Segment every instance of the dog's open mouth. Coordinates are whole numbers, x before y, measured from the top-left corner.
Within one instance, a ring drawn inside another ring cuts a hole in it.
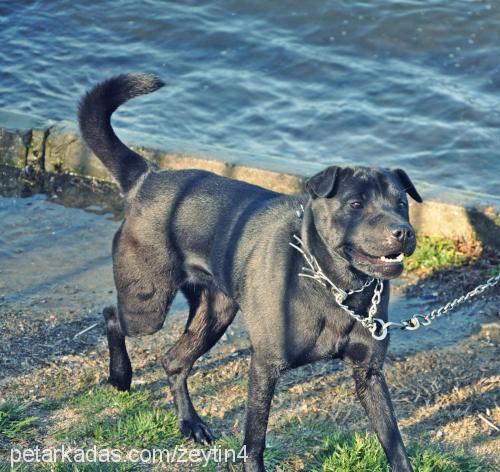
[[[402,262],[404,258],[404,254],[402,253],[398,253],[400,254],[390,254],[387,256],[382,256],[378,258],[380,260],[384,262],[388,262],[393,263]]]
[[[403,253],[392,253],[380,256],[375,256],[369,255],[359,250],[355,249],[351,247],[347,247],[346,251],[349,256],[358,263],[369,264],[373,266],[384,267],[400,266],[403,265],[404,255]]]

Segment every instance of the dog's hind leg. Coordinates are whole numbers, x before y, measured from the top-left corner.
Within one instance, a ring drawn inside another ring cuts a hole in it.
[[[214,435],[201,419],[195,409],[191,401],[187,385],[187,378],[196,360],[210,349],[220,338],[237,313],[238,307],[236,303],[220,291],[212,287],[201,287],[195,286],[183,288],[183,292],[188,300],[190,307],[189,317],[184,332],[178,341],[168,352],[164,358],[163,364],[168,376],[181,431],[187,437],[204,444],[208,444],[213,441]]]
[[[131,385],[132,373],[131,363],[126,349],[125,338],[121,328],[117,312],[114,307],[107,307],[103,310],[103,314],[106,325],[106,332],[110,357],[109,366],[109,383],[119,390],[129,390]]]
[[[146,241],[138,227],[138,223],[125,221],[115,235],[113,242],[113,262],[114,276],[117,293],[117,309],[109,308],[104,311],[106,321],[108,342],[110,357],[110,371],[109,382],[120,390],[128,390],[131,384],[132,370],[125,343],[125,336],[136,336],[152,334],[161,329],[168,311],[177,291],[180,276],[175,264],[175,258],[167,252],[163,244]]]
[[[156,235],[161,242],[161,234],[154,233],[145,237],[143,232],[151,231],[145,222],[133,220],[132,222],[126,220],[115,235],[113,242],[113,267],[115,284],[117,292],[118,312],[120,324],[123,334],[127,336],[136,336],[153,334],[162,328],[167,313],[178,289],[182,276],[175,255],[158,241],[150,242]]]

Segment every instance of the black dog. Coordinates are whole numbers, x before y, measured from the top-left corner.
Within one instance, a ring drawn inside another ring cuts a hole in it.
[[[375,340],[364,325],[342,310],[331,291],[311,278],[298,276],[305,262],[302,255],[290,245],[295,235],[301,237],[303,249],[314,256],[329,279],[344,291],[357,290],[371,278],[390,279],[399,276],[403,270],[402,255],[410,255],[415,249],[415,234],[409,223],[406,192],[420,203],[421,198],[404,171],[354,167],[330,167],[306,181],[306,195],[289,197],[256,186],[197,170],[157,171],[146,160],[123,144],[114,133],[110,123],[111,114],[127,99],[157,90],[164,84],[152,75],[132,74],[117,77],[98,85],[83,100],[78,114],[82,135],[90,147],[117,180],[126,196],[126,216],[113,241],[114,276],[118,295],[118,310],[107,309],[105,313],[110,354],[110,382],[119,389],[130,389],[132,371],[124,336],[151,334],[160,329],[176,292],[181,289],[191,306],[184,334],[164,357],[163,364],[168,375],[182,432],[200,443],[211,443],[213,435],[194,409],[187,389],[187,378],[194,363],[219,340],[239,309],[243,312],[252,347],[244,442],[249,459],[244,466],[247,471],[264,471],[263,453],[270,405],[277,379],[285,370],[326,358],[341,358],[352,362],[357,394],[370,419],[394,471],[412,471],[399,431],[382,369],[388,342]],[[366,314],[371,304],[375,283],[355,293],[344,302],[357,313]],[[375,317],[387,320],[389,288],[386,282]],[[301,219],[296,215],[303,208]]]

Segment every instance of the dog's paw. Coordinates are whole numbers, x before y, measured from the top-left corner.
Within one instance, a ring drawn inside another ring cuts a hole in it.
[[[128,378],[121,378],[110,376],[108,379],[108,383],[110,384],[118,390],[121,391],[129,391],[131,386],[131,380]]]
[[[205,445],[211,444],[216,438],[214,434],[207,425],[206,425],[200,420],[182,420],[180,423],[180,428],[182,433],[186,438],[191,439],[198,443]]]

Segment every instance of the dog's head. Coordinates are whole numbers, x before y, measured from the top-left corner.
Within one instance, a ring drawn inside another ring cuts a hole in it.
[[[332,166],[310,178],[306,183],[306,188],[312,199],[311,208],[316,229],[323,243],[331,254],[341,256],[355,269],[367,275],[378,278],[387,279],[399,276],[403,269],[403,258],[412,254],[416,247],[415,233],[409,221],[407,194],[418,202],[423,201],[407,174],[401,169],[390,170],[361,167],[343,167]]]

